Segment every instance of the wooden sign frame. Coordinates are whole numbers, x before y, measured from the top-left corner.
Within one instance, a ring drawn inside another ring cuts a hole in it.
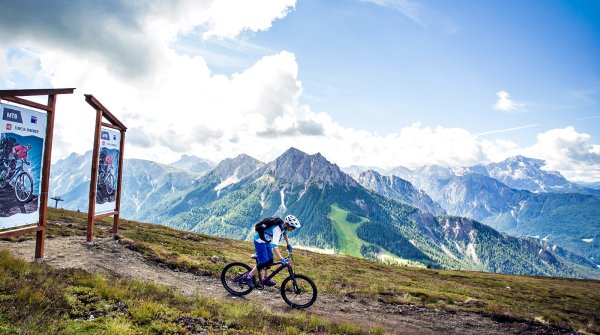
[[[96,121],[94,139],[94,145],[92,158],[91,177],[89,197],[88,216],[86,237],[86,241],[89,245],[93,243],[93,239],[94,219],[113,216],[113,220],[112,233],[114,238],[118,232],[120,208],[122,175],[125,139],[125,133],[127,129],[124,124],[120,121],[92,95],[86,94],[85,96],[86,102],[96,110]],[[98,170],[100,150],[101,127],[102,126],[120,131],[121,136],[120,141],[120,152],[118,166],[118,171],[115,210],[107,213],[95,214],[96,197],[98,181]],[[104,117],[109,123],[103,122]]]
[[[36,232],[35,262],[43,262],[46,231],[46,219],[48,200],[49,187],[51,164],[51,158],[53,138],[54,122],[56,107],[57,95],[64,94],[73,94],[75,88],[62,88],[60,89],[34,89],[12,90],[0,90],[0,101],[4,100],[29,107],[45,111],[47,114],[47,122],[44,146],[43,163],[41,182],[39,213],[39,220],[38,225],[0,232],[0,237],[8,237],[17,236],[28,233]],[[22,98],[24,96],[48,96],[46,105]]]

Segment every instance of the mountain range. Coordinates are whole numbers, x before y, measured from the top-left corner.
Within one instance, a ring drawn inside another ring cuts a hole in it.
[[[426,266],[524,274],[582,277],[600,277],[600,273],[592,262],[552,243],[533,238],[518,238],[505,235],[473,219],[456,216],[423,187],[416,188],[409,182],[399,177],[384,176],[374,171],[363,172],[357,181],[319,154],[310,155],[292,148],[273,161],[266,164],[246,155],[223,161],[203,176],[196,171],[184,171],[175,167],[142,160],[125,160],[122,211],[123,217],[163,224],[180,229],[246,240],[253,234],[253,224],[263,217],[292,213],[299,217],[303,225],[292,237],[301,245],[334,250],[356,256],[405,263],[421,264]],[[89,186],[89,157],[72,155],[52,166],[51,190],[57,195],[62,195],[65,200],[65,207],[73,209],[79,198],[83,198],[78,207],[83,210],[87,199],[86,173]],[[496,181],[494,192],[532,192],[515,190],[490,177],[470,172],[458,177],[451,171],[455,177],[483,178]],[[448,175],[447,170],[439,170]]]
[[[453,169],[437,166],[425,166],[414,170],[399,168],[389,172],[409,181],[416,187],[421,189],[450,214],[471,218],[486,224],[501,232],[516,236],[526,236],[535,237],[547,242],[558,245],[585,257],[596,264],[600,264],[600,197],[592,195],[594,189],[588,189],[587,194],[558,192],[546,193],[511,188],[500,181],[487,175],[479,169],[470,168],[464,169]],[[531,175],[527,180],[537,180],[536,185],[547,185],[546,173]],[[493,165],[496,175],[508,175],[498,169],[502,164]],[[514,160],[509,158],[507,166],[503,171],[511,171],[510,163]],[[550,179],[557,180],[556,175],[552,174]],[[518,161],[524,161],[524,157],[518,157]]]

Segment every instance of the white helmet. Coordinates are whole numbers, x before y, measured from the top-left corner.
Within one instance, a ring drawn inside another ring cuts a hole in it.
[[[295,216],[291,215],[287,215],[284,220],[288,225],[295,228],[299,228],[301,225],[299,221]]]

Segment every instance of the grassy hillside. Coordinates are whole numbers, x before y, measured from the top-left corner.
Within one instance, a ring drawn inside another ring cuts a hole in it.
[[[296,312],[283,315],[273,313],[248,303],[219,301],[200,296],[192,297],[182,295],[162,286],[142,282],[112,278],[101,275],[93,275],[78,269],[60,270],[44,265],[32,264],[13,257],[7,250],[0,250],[0,334],[67,334],[80,335],[111,334],[118,335],[141,334],[260,334],[272,327],[283,334],[368,334],[357,327],[345,324],[336,325],[321,319]],[[377,328],[370,333],[382,332]]]
[[[336,234],[338,251],[343,254],[356,257],[362,257],[361,248],[367,244],[358,237],[356,233],[356,230],[360,224],[367,221],[366,219],[362,218],[357,222],[350,222],[347,220],[348,212],[343,210],[336,205],[331,205],[331,211],[328,215],[328,217],[332,222]]]
[[[569,328],[600,333],[600,281],[506,275],[477,272],[437,270],[388,265],[342,255],[325,255],[299,250],[294,254],[296,271],[313,277],[321,292],[356,297],[377,298],[392,304],[410,303],[438,309],[475,311],[503,318],[529,320],[541,320]],[[249,243],[174,230],[167,227],[123,220],[121,236],[130,249],[139,251],[149,259],[166,264],[173,268],[193,273],[217,276],[225,264],[235,260],[247,260],[254,247]],[[49,236],[66,235],[84,235],[86,218],[84,213],[49,209]],[[31,299],[28,295],[20,299],[18,291],[5,292],[4,284],[15,279],[4,279],[0,284],[0,302],[6,306]],[[96,235],[108,236],[109,220],[99,220]],[[31,271],[53,271],[47,267],[28,266],[26,270],[17,270],[13,276],[25,275]],[[0,323],[6,327],[15,319],[11,312],[3,312]],[[130,322],[132,327],[138,327],[137,321],[114,319],[110,322]],[[182,309],[181,313],[192,316],[192,310]],[[0,269],[5,273],[10,265],[2,265]],[[189,306],[198,307],[198,303],[188,301]],[[158,304],[168,304],[170,296]],[[73,287],[82,286],[73,280]],[[15,262],[10,260],[2,264]],[[56,276],[65,276],[57,272]],[[304,325],[292,325],[299,328]],[[123,283],[124,287],[131,284]]]

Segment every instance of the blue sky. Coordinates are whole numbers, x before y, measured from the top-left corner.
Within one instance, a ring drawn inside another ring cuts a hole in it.
[[[326,1],[308,0],[298,2],[294,11],[283,20],[276,21],[268,32],[245,34],[244,42],[257,46],[255,53],[239,53],[239,57],[250,63],[271,50],[288,50],[295,54],[301,71],[298,76],[304,87],[303,101],[311,105],[313,111],[329,113],[344,126],[358,128],[369,125],[369,129],[382,133],[394,132],[413,122],[450,127],[464,127],[476,134],[498,130],[530,126],[513,132],[511,138],[525,144],[533,144],[537,132],[573,124],[579,131],[600,134],[600,3],[593,1],[560,2],[556,1],[500,1],[496,2],[448,1],[415,2],[418,20],[408,17],[390,2],[389,6],[357,1]],[[517,113],[495,112],[496,92],[506,90],[511,97],[524,105],[524,110]],[[225,73],[239,71],[239,67],[215,63],[214,68]],[[599,122],[589,122],[597,117]]]
[[[108,0],[102,5],[86,0],[43,3],[30,0],[9,2],[0,14],[0,36],[6,41],[0,49],[0,88],[55,86],[78,88],[79,93],[93,93],[130,127],[128,156],[167,162],[187,153],[218,161],[244,152],[267,162],[292,145],[310,153],[321,152],[338,165],[415,166],[426,164],[460,166],[496,161],[518,154],[544,159],[548,169],[558,170],[573,180],[600,181],[600,3],[596,1],[537,1],[299,0],[269,0],[254,2],[238,0],[196,1],[178,0],[167,6],[156,0],[141,4],[115,0]],[[91,140],[87,132],[72,129],[93,124],[93,118],[77,119],[85,107],[80,96],[64,98],[64,118],[59,124],[58,155],[86,151]]]

